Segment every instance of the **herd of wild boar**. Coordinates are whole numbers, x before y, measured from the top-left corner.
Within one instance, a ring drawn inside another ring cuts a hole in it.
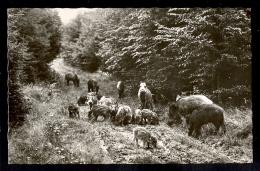
[[[141,83],[138,93],[138,97],[140,102],[140,107],[133,111],[129,105],[119,104],[114,98],[103,96],[98,93],[99,89],[99,86],[97,81],[90,79],[88,82],[88,91],[81,94],[81,95],[76,104],[70,104],[68,108],[69,112],[69,117],[76,117],[80,118],[79,111],[79,106],[89,105],[90,109],[88,113],[88,119],[90,120],[94,119],[96,121],[99,116],[103,116],[104,121],[109,120],[116,125],[126,125],[131,123],[140,125],[148,123],[154,125],[159,125],[159,120],[158,116],[154,111],[153,103],[156,103],[155,89],[149,90],[145,83]],[[215,134],[219,131],[220,125],[224,133],[226,132],[224,120],[224,110],[219,106],[215,104],[204,95],[191,95],[183,97],[177,96],[176,101],[169,106],[168,119],[167,125],[176,124],[182,122],[181,117],[184,117],[189,125],[188,135],[197,138],[201,133],[201,126],[205,124],[212,123],[215,127]],[[143,146],[147,145],[149,149],[149,143],[156,147],[157,139],[152,135],[143,127],[137,127],[133,129],[134,139],[138,146],[138,139],[143,140]],[[73,81],[75,86],[79,86],[79,80],[76,74],[66,74],[65,77],[68,86],[69,81]],[[123,81],[119,81],[117,85],[118,94],[118,98],[124,98],[124,93],[125,85]]]

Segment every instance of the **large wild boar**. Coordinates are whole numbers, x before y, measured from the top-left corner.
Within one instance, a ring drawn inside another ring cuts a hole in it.
[[[119,81],[117,85],[118,94],[118,98],[123,98],[124,96],[124,91],[125,85],[123,81]]]
[[[104,105],[94,105],[92,109],[88,112],[88,115],[89,121],[92,117],[93,115],[95,119],[96,122],[98,120],[96,119],[100,116],[104,117],[105,121],[106,120],[110,117],[110,108],[108,106]]]
[[[133,137],[134,135],[133,141],[136,141],[137,148],[138,146],[138,139],[143,141],[143,148],[145,148],[145,144],[147,144],[148,149],[149,147],[149,143],[153,145],[153,147],[155,147],[156,149],[157,145],[157,138],[151,135],[152,134],[145,129],[146,128],[141,127],[137,127],[133,129]]]
[[[141,112],[141,123],[143,123],[143,119],[146,125],[146,120],[148,120],[148,124],[158,125],[159,124],[159,120],[157,114],[154,112],[148,109],[143,109]]]
[[[67,82],[67,86],[69,86],[69,82],[72,81],[73,81],[74,85],[78,87],[79,87],[79,84],[80,80],[79,80],[77,75],[74,73],[67,73],[65,76],[65,81]]]
[[[216,128],[215,132],[216,134],[219,130],[220,126],[222,127],[224,134],[226,131],[224,120],[224,109],[219,106],[215,104],[204,104],[199,108],[194,110],[191,115],[189,121],[190,128],[189,129],[188,135],[191,136],[194,130],[195,134],[194,137],[197,137],[202,134],[201,133],[200,130],[201,130],[201,126],[205,124],[212,123],[215,127]]]
[[[76,105],[71,103],[71,105],[70,103],[68,109],[69,113],[69,117],[73,118],[76,117],[80,118],[79,111],[79,107]]]
[[[148,108],[148,104],[153,111],[153,103],[151,91],[147,88],[146,83],[140,83],[140,87],[138,92],[138,96],[141,104],[141,109],[146,109]]]
[[[132,118],[132,111],[130,107],[126,105],[121,105],[119,108],[115,117],[115,121],[114,124],[117,125],[126,125],[130,123]]]
[[[168,114],[169,118],[168,125],[172,125],[174,123],[179,123],[181,122],[181,118],[180,115],[184,117],[185,117],[187,123],[189,123],[189,117],[194,110],[198,108],[203,104],[213,104],[213,102],[205,96],[203,95],[190,95],[192,96],[187,96],[177,99],[178,100],[174,103],[170,105]]]

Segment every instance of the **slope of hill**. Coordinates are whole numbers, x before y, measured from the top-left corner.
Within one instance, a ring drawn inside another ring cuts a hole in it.
[[[122,103],[129,105],[133,111],[138,107],[138,100],[137,96],[131,96],[126,93],[126,97],[122,99],[117,98],[116,83],[120,80],[96,73],[91,74],[76,70],[64,64],[62,59],[60,58],[53,61],[51,67],[62,76],[55,88],[61,93],[53,93],[48,97],[48,85],[44,85],[24,86],[23,91],[32,104],[31,111],[26,117],[26,123],[21,127],[9,133],[8,138],[9,164],[53,164],[76,163],[84,164],[95,163],[107,164],[112,163],[128,164],[135,163],[163,163],[176,163],[180,164],[197,163],[253,163],[252,144],[252,109],[247,109],[242,111],[238,109],[227,109],[225,116],[227,131],[225,135],[220,134],[215,136],[211,134],[212,130],[211,125],[204,126],[202,131],[203,135],[198,139],[187,136],[187,127],[185,124],[175,125],[171,127],[166,124],[168,106],[156,104],[156,107],[159,112],[160,124],[156,126],[150,125],[143,126],[158,138],[158,148],[143,149],[141,142],[139,147],[136,147],[133,137],[132,131],[137,125],[131,124],[123,127],[119,126],[115,126],[109,121],[103,121],[100,117],[97,122],[92,122],[87,119],[87,113],[89,110],[89,106],[80,107],[80,119],[68,118],[67,107],[69,103],[76,103],[81,93],[87,90],[87,82],[90,78],[95,79],[100,83],[100,94],[112,97]],[[73,71],[78,75],[80,80],[80,87],[74,87],[71,82],[70,86],[66,86],[64,78],[65,73]]]

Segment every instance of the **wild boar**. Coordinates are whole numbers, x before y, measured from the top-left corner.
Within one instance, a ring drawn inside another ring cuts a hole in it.
[[[141,124],[141,117],[142,113],[140,109],[136,109],[134,113],[133,114],[132,119],[132,123],[137,124]]]
[[[70,103],[68,109],[69,113],[69,117],[73,118],[76,117],[80,118],[79,111],[79,107],[76,105],[71,103],[71,105]]]
[[[77,75],[74,73],[67,73],[65,76],[65,81],[67,82],[67,86],[69,86],[69,82],[72,81],[73,81],[74,85],[78,87],[79,87],[79,84],[80,80],[79,80]]]
[[[110,110],[110,118],[112,122],[115,120],[115,117],[117,113],[118,109],[118,105],[116,102],[115,104],[112,104],[109,106]]]
[[[98,102],[98,104],[106,105],[109,106],[116,103],[116,101],[112,98],[104,96],[102,97],[101,98]]]
[[[108,106],[104,105],[94,105],[92,109],[88,112],[88,115],[89,121],[92,117],[93,115],[95,119],[96,122],[98,120],[96,119],[100,116],[104,117],[105,121],[106,120],[110,117],[110,108]]]
[[[194,110],[191,115],[189,121],[190,128],[189,129],[188,135],[191,136],[194,130],[195,132],[194,138],[195,136],[195,138],[202,134],[201,133],[200,130],[201,130],[201,126],[205,124],[212,123],[215,127],[216,128],[215,132],[216,134],[219,130],[220,126],[222,127],[224,134],[226,131],[224,120],[224,109],[219,106],[215,104],[204,104],[199,108]]]
[[[90,107],[90,111],[92,109],[93,105],[96,105],[98,100],[97,101],[97,97],[95,96],[88,96],[88,102],[87,103]]]
[[[126,105],[121,105],[119,108],[115,117],[115,125],[119,125],[119,123],[122,127],[122,125],[126,125],[130,123],[132,118],[132,111],[130,107]]]
[[[159,124],[159,120],[157,114],[154,112],[148,109],[143,109],[141,112],[141,123],[143,123],[143,119],[146,125],[146,120],[148,120],[148,124],[155,124],[155,125]]]
[[[154,148],[155,147],[156,149],[157,145],[157,138],[151,135],[152,134],[145,129],[146,128],[141,127],[137,127],[133,129],[133,134],[134,138],[133,141],[136,141],[137,148],[138,146],[138,140],[142,140],[143,142],[143,148],[145,148],[145,144],[147,144],[148,149],[149,148],[149,144],[152,144]]]
[[[187,96],[177,99],[178,100],[174,103],[170,105],[168,114],[169,118],[168,125],[172,125],[174,123],[180,123],[181,121],[181,117],[179,116],[183,116],[186,120],[186,123],[189,123],[189,117],[194,110],[198,108],[203,104],[213,104],[213,102],[205,96],[203,95],[190,95],[192,96]]]
[[[117,85],[118,94],[118,98],[123,98],[124,97],[124,93],[125,85],[123,81],[119,81]]]
[[[138,93],[138,97],[140,101],[141,105],[141,109],[145,109],[148,108],[148,104],[153,111],[153,103],[151,91],[147,88],[146,83],[140,83],[140,87]]]
[[[99,90],[99,85],[97,81],[90,79],[88,82],[88,92],[95,92],[97,95]]]
[[[79,106],[90,105],[89,102],[86,103],[86,101],[88,101],[91,99],[93,100],[92,106],[93,105],[97,103],[96,101],[98,100],[98,95],[95,94],[95,92],[90,92],[84,91],[80,96],[80,97],[77,102]]]

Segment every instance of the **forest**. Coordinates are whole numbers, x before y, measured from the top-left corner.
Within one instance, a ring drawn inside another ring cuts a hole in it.
[[[95,13],[86,13],[80,14],[68,24],[63,27],[62,49],[61,56],[65,58],[68,63],[81,69],[92,72],[98,69],[111,73],[116,77],[129,82],[132,91],[135,93],[140,81],[146,81],[152,86],[156,87],[160,93],[170,101],[174,99],[178,93],[183,92],[187,94],[204,94],[215,100],[219,103],[223,103],[232,98],[232,104],[238,106],[245,101],[250,101],[251,95],[251,21],[249,9],[236,9],[238,8],[226,9],[201,9],[197,8],[189,9],[183,9],[153,8],[149,9],[97,9]]]
[[[77,72],[91,74],[102,73],[108,75],[108,80],[120,80],[126,82],[128,97],[136,96],[141,82],[146,82],[147,86],[156,88],[159,104],[166,106],[175,100],[177,95],[188,95],[201,94],[206,96],[217,104],[227,109],[251,110],[252,100],[252,67],[251,60],[252,56],[251,43],[251,8],[97,8],[93,11],[80,13],[67,24],[63,24],[57,10],[48,8],[8,8],[8,36],[7,40],[8,48],[8,83],[9,127],[17,128],[26,123],[26,116],[33,108],[24,92],[29,86],[49,85],[59,81],[65,86],[64,76],[61,75],[51,67],[52,61],[62,58],[65,64]],[[69,91],[66,87],[65,93]]]

